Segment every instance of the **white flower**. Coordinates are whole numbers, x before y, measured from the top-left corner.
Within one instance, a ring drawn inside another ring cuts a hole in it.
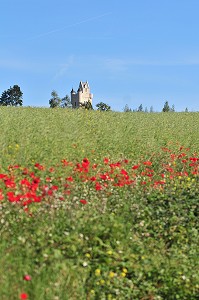
[[[87,267],[88,265],[88,263],[87,262],[83,262],[82,266],[83,264],[83,267]]]

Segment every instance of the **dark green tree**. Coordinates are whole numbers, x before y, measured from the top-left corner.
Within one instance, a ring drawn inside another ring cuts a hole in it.
[[[139,112],[143,112],[143,106],[144,105],[140,104],[137,110]]]
[[[188,108],[186,106],[185,111],[186,112],[188,112]]]
[[[60,106],[60,107],[65,108],[72,108],[72,106],[70,98],[67,94],[65,97],[61,99]]]
[[[166,101],[162,110],[162,112],[169,112],[170,111],[170,107],[169,106],[168,101]]]
[[[123,110],[125,112],[132,112],[131,108],[129,108],[128,104],[126,104]]]
[[[22,101],[23,95],[23,94],[19,86],[18,85],[14,85],[14,86],[9,88],[9,89],[4,91],[1,96],[0,101],[0,105],[3,106],[22,106],[23,104],[23,99]]]
[[[0,100],[0,106],[8,106],[9,104],[9,97],[8,90],[5,90],[2,94]]]
[[[84,101],[86,102],[82,103],[79,104],[81,108],[88,110],[93,110],[93,108],[92,104],[90,100],[87,100],[89,101]]]
[[[108,104],[101,102],[97,104],[96,103],[97,110],[104,111],[110,111],[111,109],[111,108]]]
[[[49,101],[50,108],[55,108],[60,107],[62,99],[58,96],[58,94],[54,89],[51,94],[51,99]]]

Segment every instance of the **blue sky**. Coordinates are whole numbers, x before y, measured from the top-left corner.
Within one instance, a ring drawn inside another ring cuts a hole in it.
[[[93,106],[101,101],[109,104],[113,110],[122,111],[126,103],[133,109],[138,107],[142,102],[143,108],[153,106],[155,111],[161,111],[165,101],[175,105],[176,110],[181,111],[187,107],[191,111],[199,111],[199,13],[199,0],[193,0],[94,0],[0,0],[0,7],[1,14],[0,23],[0,67],[1,71],[0,88],[0,93],[17,83],[22,89],[24,106],[48,106],[52,90],[56,90],[61,98],[70,93],[72,86],[76,91],[80,81],[88,81],[94,95]]]

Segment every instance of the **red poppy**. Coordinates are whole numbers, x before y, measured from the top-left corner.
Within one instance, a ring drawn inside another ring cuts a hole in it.
[[[85,199],[81,199],[80,202],[81,203],[85,205],[86,203],[87,205],[87,201]]]
[[[108,158],[104,158],[104,164],[108,164],[109,163],[109,159]]]
[[[72,182],[74,180],[72,176],[70,176],[66,178],[66,180]]]
[[[36,168],[39,170],[44,170],[45,169],[44,166],[40,165],[42,164],[36,163],[35,165],[35,169]]]
[[[25,293],[21,293],[20,295],[20,299],[23,300],[24,300],[28,299],[28,295]]]
[[[0,188],[0,200],[3,200],[4,198],[3,192]]]
[[[96,182],[95,187],[96,191],[102,190],[102,187],[99,182]]]
[[[123,169],[119,172],[124,175],[128,175],[128,172],[124,169]]]
[[[135,170],[139,168],[139,165],[134,165],[132,168],[132,170]]]
[[[28,275],[24,275],[23,279],[26,281],[30,281],[31,280],[31,276],[27,274]]]
[[[146,161],[142,163],[145,165],[150,166],[152,165],[152,162],[150,161]]]

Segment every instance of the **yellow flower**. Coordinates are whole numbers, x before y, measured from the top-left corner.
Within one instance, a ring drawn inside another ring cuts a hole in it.
[[[126,277],[126,273],[124,272],[122,272],[121,275],[121,277]]]
[[[95,292],[96,291],[92,290],[91,289],[90,294],[95,294]]]
[[[95,271],[95,275],[98,276],[102,275],[101,274],[101,270],[100,269],[96,269]]]
[[[105,284],[105,280],[101,279],[100,282],[101,285],[104,285]]]
[[[110,279],[111,278],[115,277],[116,274],[114,272],[110,271],[109,274]]]
[[[113,252],[110,250],[108,251],[107,252],[108,255],[112,255]]]
[[[125,268],[124,268],[121,270],[125,273],[127,273],[129,271]]]
[[[88,258],[90,258],[92,256],[88,253],[87,253],[84,255]]]

